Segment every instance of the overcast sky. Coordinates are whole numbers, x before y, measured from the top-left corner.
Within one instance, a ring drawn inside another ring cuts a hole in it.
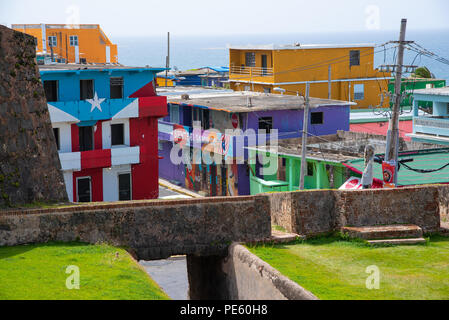
[[[0,24],[27,23],[98,23],[109,37],[161,35],[169,31],[178,35],[199,35],[286,33],[330,32],[376,30],[399,30],[400,18],[407,17],[409,30],[430,29],[449,29],[449,1],[445,0],[276,0],[148,0],[57,0],[0,0]]]

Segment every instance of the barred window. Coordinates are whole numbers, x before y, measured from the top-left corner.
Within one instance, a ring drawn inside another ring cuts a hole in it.
[[[249,52],[245,53],[245,65],[248,67],[255,67],[256,65],[256,57],[255,52]]]
[[[350,53],[350,67],[355,66],[360,66],[360,51],[358,50],[351,50]]]

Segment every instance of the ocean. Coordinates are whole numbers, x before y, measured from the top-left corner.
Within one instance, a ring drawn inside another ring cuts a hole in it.
[[[341,33],[307,33],[285,34],[249,35],[189,36],[182,36],[171,33],[170,64],[171,69],[185,70],[207,66],[229,66],[228,45],[252,45],[271,44],[282,45],[295,43],[306,44],[334,44],[367,43],[382,44],[391,40],[398,40],[398,32],[392,31],[367,31],[365,32]],[[111,37],[113,42],[118,44],[119,63],[131,66],[140,66],[165,67],[165,57],[167,53],[167,45],[166,32],[160,36],[144,37]],[[444,58],[449,59],[449,30],[418,31],[414,30],[408,30],[406,40],[412,40],[423,47]],[[406,50],[404,63],[409,65],[413,63],[419,66],[427,66],[436,78],[445,79],[449,82],[449,66],[426,57],[417,57],[416,53]],[[382,49],[375,49],[381,51],[375,54],[375,67],[385,63],[393,65],[394,55],[394,50],[389,50],[385,55]]]

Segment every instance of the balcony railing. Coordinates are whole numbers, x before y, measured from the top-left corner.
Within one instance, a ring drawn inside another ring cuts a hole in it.
[[[274,75],[273,70],[273,68],[252,67],[240,66],[231,66],[230,71],[231,74],[243,75],[252,76],[272,76]]]
[[[447,129],[449,135],[449,117],[415,117],[415,125],[419,126],[430,127],[434,128]]]

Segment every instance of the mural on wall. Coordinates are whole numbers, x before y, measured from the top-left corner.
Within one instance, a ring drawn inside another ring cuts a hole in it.
[[[238,168],[236,163],[232,163],[234,164],[230,165],[227,171],[228,176],[227,177],[227,194],[230,196],[238,196]]]

